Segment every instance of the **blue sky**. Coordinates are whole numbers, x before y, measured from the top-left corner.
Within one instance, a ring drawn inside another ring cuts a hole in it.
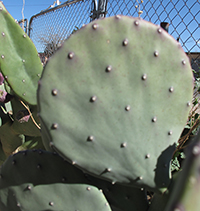
[[[160,24],[161,21],[170,22],[169,33],[176,39],[181,34],[180,44],[181,43],[185,51],[200,52],[200,4],[199,0],[167,0],[163,1],[153,0],[144,0],[144,3],[142,4],[140,9],[144,11],[141,17],[156,24]],[[134,16],[137,16],[137,14],[135,6],[137,5],[136,0],[108,0],[108,12],[107,16],[121,13],[126,14],[128,13]],[[46,9],[57,0],[25,0],[24,17],[29,20],[33,15],[37,14],[41,11]],[[3,2],[5,6],[9,12],[15,19],[20,20],[22,19],[22,14],[23,0],[4,0]],[[61,1],[63,4],[66,0]],[[166,11],[163,9],[166,8]],[[162,4],[159,3],[162,2]]]
[[[42,10],[46,9],[51,5],[53,4],[54,0],[25,0],[24,16],[29,20],[34,15],[38,13]],[[3,0],[3,3],[9,12],[14,18],[14,19],[21,20],[22,18],[22,14],[23,0]]]

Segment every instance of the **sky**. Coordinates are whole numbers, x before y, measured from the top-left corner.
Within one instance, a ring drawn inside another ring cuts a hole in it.
[[[30,20],[31,17],[36,14],[43,10],[47,9],[50,5],[53,5],[54,1],[55,0],[25,0],[24,15],[24,17]],[[6,8],[7,8],[8,12],[12,15],[14,19],[21,20],[22,18],[22,12],[23,4],[23,0],[3,0],[3,3]]]
[[[141,4],[141,10],[144,11],[141,17],[156,24],[160,24],[161,21],[169,22],[171,26],[169,28],[169,32],[176,40],[180,33],[181,34],[180,41],[185,51],[200,52],[200,4],[199,0],[165,0],[160,6],[160,1],[154,0],[144,0],[144,3]],[[24,16],[29,21],[32,16],[39,13],[44,10],[50,7],[57,0],[4,0],[3,3],[9,12],[14,18],[14,19],[21,20],[23,16],[22,15],[23,2],[25,2],[24,9]],[[136,0],[108,0],[108,12],[107,16],[121,13],[126,14],[130,12],[135,16],[137,15],[135,7],[137,5]],[[170,12],[169,16],[164,10],[164,6],[168,12],[169,10]],[[63,3],[67,1],[65,0],[60,2]],[[174,4],[176,5],[176,9],[174,9]],[[124,4],[124,2],[128,2],[128,4]],[[151,16],[149,19],[149,15]]]

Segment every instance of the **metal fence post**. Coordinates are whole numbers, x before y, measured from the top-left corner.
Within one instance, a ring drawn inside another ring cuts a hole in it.
[[[101,18],[106,16],[107,4],[107,0],[99,0],[98,9],[97,18]]]
[[[98,3],[98,10],[97,7],[97,0],[93,0],[92,2],[92,6],[93,10],[91,11],[92,13],[93,14],[89,17],[91,17],[91,21],[92,21],[99,18],[105,17],[107,13],[107,1],[109,0],[99,0]]]
[[[91,13],[93,14],[89,17],[91,18],[90,22],[96,19],[97,3],[97,0],[92,0],[92,1],[91,5],[92,4],[91,8],[92,7]]]
[[[28,19],[21,19],[23,20],[19,20],[18,23],[21,27],[26,33],[28,32],[29,24]]]

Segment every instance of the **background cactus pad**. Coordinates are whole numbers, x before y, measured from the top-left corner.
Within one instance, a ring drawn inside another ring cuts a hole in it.
[[[30,104],[35,105],[37,104],[36,97],[37,83],[41,75],[43,68],[39,57],[36,49],[32,41],[19,25],[15,21],[11,15],[7,11],[2,2],[0,2],[0,63],[0,68],[5,78],[9,85],[13,90],[15,94],[19,96],[22,99]]]

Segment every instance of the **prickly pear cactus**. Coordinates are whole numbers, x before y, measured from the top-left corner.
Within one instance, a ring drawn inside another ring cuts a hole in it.
[[[141,19],[121,16],[116,16],[94,21],[81,29],[70,37],[63,46],[50,60],[46,66],[39,84],[38,94],[39,114],[42,125],[42,133],[44,133],[44,145],[49,149],[55,150],[73,164],[92,174],[110,181],[145,187],[155,191],[159,191],[167,187],[170,182],[170,162],[175,147],[175,143],[178,139],[186,122],[190,108],[193,90],[193,77],[189,60],[178,42],[160,27]]]
[[[145,191],[127,186],[125,186],[118,184],[114,184],[114,185],[107,181],[101,180],[92,176],[85,174],[80,170],[71,164],[65,161],[57,154],[48,152],[41,150],[30,150],[19,152],[9,157],[2,166],[0,170],[0,209],[9,210],[10,206],[17,206],[16,199],[12,201],[12,205],[6,204],[11,194],[5,195],[9,191],[16,191],[20,194],[15,196],[20,200],[20,204],[24,206],[24,203],[30,206],[30,201],[25,201],[18,198],[29,197],[24,195],[22,197],[21,194],[26,194],[27,192],[23,192],[22,190],[31,185],[32,188],[40,186],[41,187],[47,187],[44,185],[49,185],[57,183],[70,184],[85,184],[90,187],[94,186],[103,192],[110,205],[129,211],[130,210],[145,210],[148,208],[148,204]],[[41,197],[41,193],[37,193],[39,197],[39,194]],[[24,173],[24,169],[26,169],[26,173]],[[55,194],[54,190],[51,191],[56,195]],[[55,197],[52,195],[53,199]]]
[[[67,165],[66,161],[56,154],[40,150],[40,151],[34,150],[36,151],[24,151],[10,156],[2,166],[0,170],[0,210],[5,211],[18,210],[22,211],[45,210],[67,210],[79,210],[87,211],[90,210],[107,211],[111,211],[110,207],[102,192],[92,185],[83,184],[86,180],[83,175],[85,175],[78,169],[74,168],[74,166]]]
[[[50,208],[53,210],[61,208],[69,205],[65,198],[60,197],[60,200],[54,200],[56,196],[65,191],[69,192],[68,201],[72,194],[74,198],[78,194],[83,194],[85,197],[85,192],[79,193],[80,189],[77,185],[71,189],[70,183],[84,183],[84,187],[89,191],[93,190],[93,192],[87,192],[94,194],[93,186],[97,187],[103,192],[113,211],[118,210],[136,210],[147,210],[148,204],[145,190],[141,190],[133,187],[125,186],[118,184],[112,184],[107,181],[102,180],[83,173],[67,162],[63,162],[63,160],[60,156],[41,150],[36,150],[32,151],[26,151],[20,152],[8,158],[1,168],[0,173],[1,177],[0,178],[0,208],[3,210],[38,210],[35,204],[29,203],[33,200],[39,202],[39,209],[43,208],[43,210]],[[61,176],[63,184],[54,184],[56,183],[60,183]],[[82,197],[82,202],[89,199]],[[37,171],[39,166],[41,167],[41,171]],[[27,169],[26,173],[24,173],[24,169]],[[50,192],[48,195],[44,192]],[[50,197],[53,201],[49,201]],[[12,193],[16,195],[13,197]],[[98,207],[100,204],[94,206]],[[62,199],[65,203],[61,202]],[[87,203],[83,203],[87,206]],[[22,199],[26,198],[26,200]]]
[[[70,210],[95,211],[93,210],[102,211],[111,211],[111,210],[104,196],[96,187],[90,186],[83,184],[54,184],[33,186],[28,183],[20,186],[14,186],[8,189],[2,190],[6,194],[0,199],[5,203],[1,206],[3,211],[9,211],[13,210],[18,211],[31,211],[35,210],[50,211],[66,210]],[[5,196],[8,194],[8,198]]]
[[[178,180],[178,176],[180,172],[177,172],[172,175],[172,177],[171,182],[166,191],[162,194],[157,193],[153,194],[153,197],[151,199],[150,206],[148,210],[149,211],[159,211],[163,210],[164,211],[168,202],[169,202],[169,199],[172,193],[172,191],[175,185]],[[172,210],[175,211],[177,210]],[[178,209],[177,211],[179,211]]]
[[[176,210],[179,211],[198,211],[200,206],[200,202],[199,198],[200,194],[200,144],[200,131],[199,131],[193,143],[187,148],[186,157],[185,163],[183,165],[182,170],[179,174],[171,193],[169,202],[165,210],[166,211]]]
[[[8,83],[15,93],[17,95],[22,99],[30,104],[35,105],[37,104],[36,97],[37,83],[40,77],[41,73],[43,69],[41,62],[36,49],[34,45],[30,39],[7,11],[2,2],[0,2],[0,61],[0,65],[2,73],[4,77]]]
[[[140,188],[136,188],[131,186],[127,186],[117,183],[113,184],[107,181],[99,179],[87,174],[85,174],[85,178],[86,177],[88,181],[86,183],[90,184],[97,187],[101,190],[102,190],[112,209],[114,211],[119,209],[121,211],[140,211],[147,210],[149,206],[149,204],[147,200],[147,195],[145,190]]]

